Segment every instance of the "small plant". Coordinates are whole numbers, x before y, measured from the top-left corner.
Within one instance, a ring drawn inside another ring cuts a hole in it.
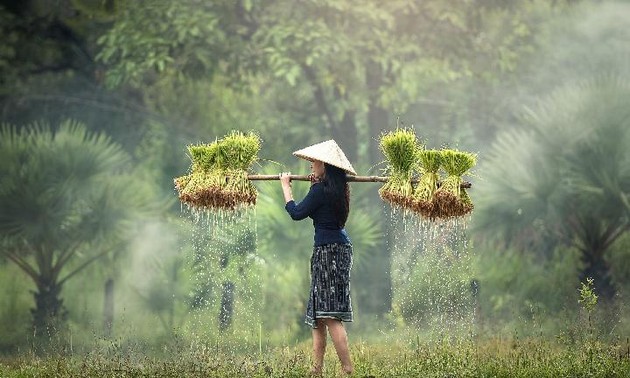
[[[580,297],[578,301],[587,312],[590,315],[597,305],[598,297],[595,293],[594,288],[594,279],[590,277],[586,278],[586,283],[581,282],[581,288],[579,289]]]
[[[261,146],[261,139],[253,132],[246,134],[237,131],[233,131],[223,138],[212,143],[188,146],[189,157],[192,161],[190,174],[173,179],[178,192],[180,200],[195,209],[222,209],[233,210],[241,206],[247,206],[256,204],[257,190],[248,178],[248,171],[258,159],[257,155]]]
[[[596,308],[598,297],[595,293],[594,288],[594,279],[590,277],[586,277],[586,283],[582,282],[579,290],[580,296],[578,300],[582,307],[588,314],[588,336],[583,346],[585,355],[587,356],[589,363],[592,363],[596,355],[600,353],[600,346],[596,339],[592,318],[592,313]]]
[[[412,181],[412,177],[417,164],[417,158],[422,148],[419,144],[413,129],[404,128],[400,128],[382,135],[380,139],[380,148],[387,160],[388,165],[386,171],[389,176],[388,180],[379,190],[379,194],[384,201],[389,202],[392,206],[407,209],[412,208],[412,201],[411,201],[413,190]]]
[[[461,188],[462,178],[476,163],[476,155],[471,153],[448,149],[442,150],[442,166],[446,172],[447,176],[435,193],[435,205],[439,216],[443,218],[463,216],[471,212],[474,207],[470,198],[465,189]]]
[[[580,282],[581,286],[579,290],[580,296],[578,300],[582,307],[588,314],[588,329],[589,337],[592,341],[594,338],[594,331],[592,321],[592,313],[595,309],[598,301],[598,297],[595,293],[594,288],[594,279],[590,277],[586,277],[586,283]]]
[[[434,194],[437,188],[439,177],[438,172],[442,164],[442,153],[438,150],[423,150],[418,152],[418,159],[421,164],[422,175],[413,193],[413,207],[414,211],[427,218],[434,219],[438,216],[434,202]]]

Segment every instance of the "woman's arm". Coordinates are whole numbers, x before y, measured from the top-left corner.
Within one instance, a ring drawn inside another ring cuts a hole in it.
[[[293,200],[291,185],[291,183],[290,172],[284,172],[280,174],[280,179],[283,191],[284,198],[285,202],[285,204]]]
[[[293,198],[291,188],[289,173],[280,173],[280,180],[282,185],[285,202],[285,208],[293,220],[302,220],[309,216],[320,206],[323,193],[320,186],[316,184],[312,185],[308,193],[300,203],[296,204]]]

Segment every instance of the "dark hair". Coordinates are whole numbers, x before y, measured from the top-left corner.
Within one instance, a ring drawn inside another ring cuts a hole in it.
[[[323,181],[324,185],[324,191],[331,199],[331,201],[335,210],[339,225],[342,229],[344,227],[348,217],[350,208],[350,191],[345,171],[330,164],[324,163],[325,173]]]

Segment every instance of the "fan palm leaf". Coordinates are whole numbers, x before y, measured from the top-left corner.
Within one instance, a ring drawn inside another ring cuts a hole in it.
[[[155,210],[156,201],[147,185],[133,176],[129,169],[130,157],[104,134],[90,134],[82,124],[69,120],[64,122],[55,130],[44,124],[35,124],[19,129],[6,125],[0,127],[0,178],[0,237],[6,247],[0,253],[15,263],[33,279],[38,289],[36,294],[37,308],[33,313],[35,326],[46,326],[47,319],[57,316],[61,303],[58,296],[64,282],[92,262],[108,253],[112,247],[132,235],[131,221],[144,212]]]

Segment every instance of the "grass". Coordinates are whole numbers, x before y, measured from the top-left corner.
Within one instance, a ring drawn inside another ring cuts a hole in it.
[[[613,345],[591,342],[569,347],[553,342],[533,339],[517,341],[511,340],[489,340],[474,342],[470,340],[411,345],[400,343],[379,343],[351,342],[351,352],[355,367],[355,377],[630,377],[630,353],[628,345]],[[310,365],[310,348],[307,342],[295,346],[270,349],[262,352],[242,353],[229,353],[213,347],[180,348],[176,350],[165,351],[161,357],[150,357],[137,352],[95,352],[82,356],[60,356],[44,358],[31,355],[0,359],[0,376],[9,378],[15,377],[307,377]],[[330,377],[342,376],[330,342],[325,361],[325,376]]]

